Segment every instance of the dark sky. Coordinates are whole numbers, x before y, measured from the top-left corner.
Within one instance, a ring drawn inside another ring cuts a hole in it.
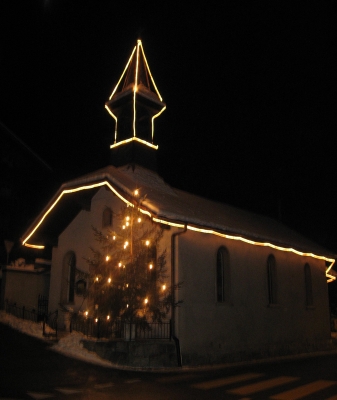
[[[121,74],[137,38],[141,38],[151,71],[167,108],[155,124],[155,140],[159,145],[158,158],[160,175],[172,186],[256,212],[274,217],[337,252],[337,181],[335,139],[337,130],[336,111],[336,57],[337,1],[210,1],[188,5],[180,1],[50,0],[0,0],[0,120],[52,166],[62,181],[107,165],[109,161],[109,145],[113,142],[114,121],[104,109],[104,104]]]

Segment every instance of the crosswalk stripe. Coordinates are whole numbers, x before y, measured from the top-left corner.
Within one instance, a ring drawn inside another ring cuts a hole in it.
[[[228,391],[229,393],[241,395],[249,395],[255,393],[272,388],[278,386],[298,380],[300,378],[294,377],[285,376],[281,376],[279,377],[270,379],[247,385],[235,389],[229,390]]]
[[[304,385],[298,387],[294,389],[286,391],[270,397],[270,399],[279,400],[297,400],[321,390],[329,387],[333,385],[337,384],[337,382],[335,381],[322,380],[318,380],[311,383]]]
[[[141,382],[141,380],[139,379],[128,379],[130,380],[126,380],[125,383],[129,384],[138,383],[136,382]]]
[[[214,380],[203,382],[196,384],[192,385],[193,388],[201,389],[206,390],[216,388],[234,383],[236,383],[252,379],[258,378],[264,376],[264,374],[258,373],[246,373],[248,374],[237,375],[225,378],[222,378]]]
[[[80,393],[83,391],[78,389],[64,388],[55,388],[55,390],[63,394],[66,394],[67,395]]]
[[[113,386],[114,386],[114,384],[110,382],[110,383],[95,384],[94,387],[96,389],[102,389],[109,388]]]
[[[158,377],[157,382],[164,383],[172,383],[186,381],[193,379],[196,379],[197,375],[193,374],[181,374],[177,375],[171,376],[159,378]]]
[[[27,392],[27,395],[31,397],[36,400],[41,400],[55,397],[55,395],[51,393],[47,393],[31,392]]]

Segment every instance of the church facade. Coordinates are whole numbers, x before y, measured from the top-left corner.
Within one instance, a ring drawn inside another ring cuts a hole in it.
[[[164,287],[171,291],[171,309],[167,319],[171,321],[171,336],[177,345],[182,364],[201,364],[243,360],[328,349],[331,341],[327,280],[333,279],[329,272],[335,260],[334,254],[301,236],[277,221],[226,205],[214,202],[171,187],[155,172],[155,152],[157,147],[153,142],[154,119],[164,111],[165,106],[152,78],[141,43],[139,40],[121,77],[105,107],[116,122],[115,141],[111,147],[113,164],[63,184],[22,237],[23,245],[37,248],[46,246],[53,246],[49,300],[49,307],[52,312],[61,305],[75,312],[86,312],[88,303],[81,290],[88,285],[89,268],[86,259],[90,258],[90,248],[96,246],[92,226],[104,231],[119,229],[118,213],[122,207],[136,208],[147,218],[149,224],[155,224],[162,228],[163,234],[158,251],[165,250],[167,270]]]

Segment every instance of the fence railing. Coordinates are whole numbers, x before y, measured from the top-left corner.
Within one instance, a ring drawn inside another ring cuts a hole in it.
[[[112,339],[137,340],[164,339],[170,339],[171,335],[171,326],[170,322],[154,323],[139,321],[132,322],[119,319],[112,320],[108,320],[97,318],[92,318],[81,316],[74,314],[71,320],[70,330],[78,331],[89,337]]]
[[[8,313],[22,319],[29,320],[35,322],[39,322],[37,321],[42,320],[42,316],[41,316],[37,313],[35,309],[29,309],[24,306],[20,307],[15,304],[17,303],[10,304],[7,300],[5,303],[5,309],[6,313]]]
[[[57,337],[58,329],[58,310],[57,310],[53,313],[45,314],[43,320],[43,335],[49,337]]]
[[[15,303],[10,304],[8,300],[5,303],[5,312],[14,316],[18,318],[31,321],[36,323],[42,321],[43,321],[43,325],[42,332],[44,336],[57,336],[57,329],[58,311],[48,314],[38,312],[34,309],[29,309],[24,306],[20,307]]]
[[[171,322],[154,323],[150,323],[143,321],[126,321],[119,318],[112,320],[85,317],[74,313],[71,318],[70,331],[74,330],[80,332],[89,337],[111,339],[138,340],[167,339],[171,339]],[[29,309],[23,306],[19,308],[15,303],[11,304],[7,300],[5,303],[5,311],[19,318],[29,320],[35,322],[43,321],[43,336],[57,336],[58,328],[58,313],[57,309],[54,313],[44,314],[40,314],[34,309]]]

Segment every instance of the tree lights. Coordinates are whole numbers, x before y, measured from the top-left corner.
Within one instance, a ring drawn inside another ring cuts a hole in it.
[[[139,217],[140,211],[135,207],[128,207],[124,206],[116,219],[120,221],[120,226],[115,232],[109,231],[104,233],[96,229],[93,230],[96,239],[100,246],[99,250],[93,249],[93,257],[88,259],[90,279],[89,296],[88,303],[96,306],[91,308],[90,314],[101,317],[112,319],[119,317],[130,320],[162,321],[169,310],[171,298],[170,290],[166,290],[165,273],[166,269],[165,262],[165,251],[158,253],[159,243],[163,233],[158,224],[153,224],[149,218]]]

